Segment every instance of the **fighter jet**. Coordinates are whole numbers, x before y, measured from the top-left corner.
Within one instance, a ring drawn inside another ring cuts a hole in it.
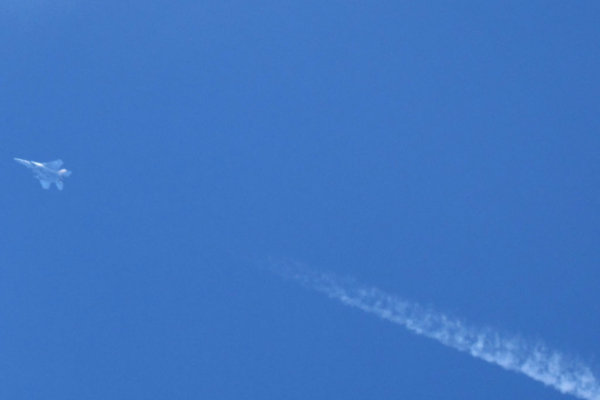
[[[15,161],[31,169],[34,175],[40,182],[41,186],[45,189],[49,189],[52,183],[55,183],[58,189],[62,190],[64,185],[63,178],[70,176],[72,172],[65,169],[60,169],[63,163],[63,161],[59,159],[54,161],[42,163],[15,158],[14,159]]]

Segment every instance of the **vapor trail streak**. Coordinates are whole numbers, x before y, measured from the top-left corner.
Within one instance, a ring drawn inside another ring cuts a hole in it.
[[[309,288],[313,289],[341,302],[402,326],[417,334],[434,339],[445,345],[470,354],[475,357],[525,375],[563,393],[589,400],[600,400],[600,385],[588,366],[561,353],[550,349],[540,343],[532,343],[520,338],[503,335],[493,330],[474,327],[468,325],[459,320],[431,310],[388,294],[376,288],[363,286],[350,279],[341,278],[334,275],[318,272],[297,263],[271,263],[271,268],[275,273],[294,280]]]

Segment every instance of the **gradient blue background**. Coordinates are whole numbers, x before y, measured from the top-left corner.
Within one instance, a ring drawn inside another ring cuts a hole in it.
[[[492,366],[306,290],[257,268],[271,257],[288,258],[358,280],[473,323],[523,335],[582,358],[598,371],[599,342],[600,126],[600,7],[597,2],[522,1],[486,2],[211,1],[203,2],[6,0],[0,7],[0,395],[5,399],[559,399],[565,396],[525,377]],[[43,189],[13,157],[44,161],[61,157],[73,172],[62,191]]]

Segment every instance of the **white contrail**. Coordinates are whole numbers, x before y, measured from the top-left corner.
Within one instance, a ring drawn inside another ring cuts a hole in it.
[[[563,393],[590,400],[600,400],[600,385],[588,366],[559,352],[551,350],[541,343],[532,343],[520,338],[505,336],[493,330],[469,326],[461,321],[388,294],[376,288],[363,286],[350,279],[341,278],[334,275],[315,271],[298,263],[272,263],[270,268],[276,273],[295,280],[305,286],[317,290],[346,305],[355,307],[406,328],[420,335],[434,339],[441,343],[512,371],[518,372],[554,388]]]

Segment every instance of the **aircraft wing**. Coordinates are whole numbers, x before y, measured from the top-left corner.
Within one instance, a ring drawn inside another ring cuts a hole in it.
[[[40,183],[44,190],[45,189],[49,189],[51,184],[51,182],[45,180],[41,180],[40,178]]]
[[[53,161],[42,163],[48,168],[54,170],[58,170],[62,166],[63,162],[62,160],[58,159]]]

